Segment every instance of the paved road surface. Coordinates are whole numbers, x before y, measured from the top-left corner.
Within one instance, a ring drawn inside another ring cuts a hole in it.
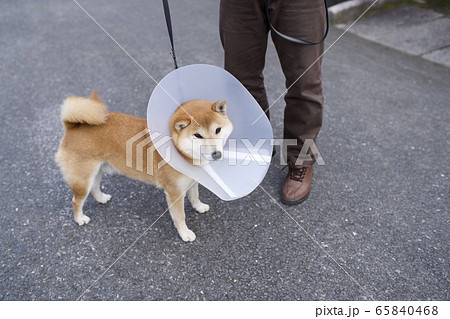
[[[389,49],[346,33],[324,56],[323,71],[326,105],[324,124],[318,146],[327,165],[317,168],[313,191],[308,201],[296,208],[281,206],[269,197],[278,198],[283,174],[280,164],[274,163],[262,185],[247,198],[224,203],[202,188],[200,196],[213,208],[205,215],[200,215],[187,208],[188,223],[198,236],[194,243],[186,244],[179,239],[168,215],[164,216],[139,239],[90,289],[86,290],[166,209],[162,190],[117,176],[104,179],[105,191],[113,195],[112,201],[103,207],[90,197],[84,205],[92,223],[80,228],[72,219],[69,191],[52,159],[63,131],[59,119],[59,106],[63,98],[71,94],[87,94],[94,86],[114,110],[145,117],[147,102],[155,84],[73,1],[2,1],[0,5],[0,59],[2,74],[1,94],[0,139],[0,300],[73,300],[82,296],[82,300],[354,300],[381,299],[386,300],[449,299],[449,145],[448,70],[430,62]],[[98,21],[157,81],[173,69],[160,1],[132,0],[79,1]],[[190,3],[180,2],[172,4],[176,45],[180,64],[203,63],[222,65],[222,54],[218,33],[218,1],[203,0]],[[274,49],[270,46],[267,55],[266,80],[270,102],[276,100],[283,92],[283,79]],[[281,99],[274,106],[272,122],[276,138],[281,136],[283,103]],[[328,47],[343,32],[333,28],[327,40]]]

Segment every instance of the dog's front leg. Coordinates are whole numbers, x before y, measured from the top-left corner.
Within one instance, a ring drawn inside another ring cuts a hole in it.
[[[209,209],[209,205],[202,203],[199,198],[198,183],[199,182],[196,182],[189,188],[188,193],[188,198],[192,206],[196,211],[200,213],[204,213],[208,211]]]
[[[170,213],[171,217],[178,232],[183,241],[187,242],[194,241],[196,238],[194,232],[189,229],[186,224],[185,217],[184,203],[185,193],[183,192],[166,192],[166,198]]]

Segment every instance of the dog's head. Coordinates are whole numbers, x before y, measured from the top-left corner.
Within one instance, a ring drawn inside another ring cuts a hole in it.
[[[223,155],[223,148],[227,140],[233,129],[233,126],[226,113],[226,101],[222,100],[214,102],[203,100],[191,100],[179,106],[172,116],[170,124],[171,134],[174,145],[184,158],[194,165],[203,165],[209,162],[222,159]]]

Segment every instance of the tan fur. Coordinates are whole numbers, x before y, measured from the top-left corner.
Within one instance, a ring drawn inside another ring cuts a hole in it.
[[[80,225],[87,224],[90,220],[82,211],[83,204],[90,191],[98,202],[105,203],[110,200],[111,196],[103,193],[100,189],[101,174],[107,170],[107,163],[119,172],[131,178],[162,187],[165,191],[170,213],[181,238],[185,241],[195,241],[195,234],[185,225],[184,200],[186,193],[192,205],[198,212],[203,213],[209,209],[208,205],[202,203],[198,197],[198,184],[188,177],[178,172],[169,165],[160,165],[165,163],[157,151],[153,150],[153,163],[148,164],[153,166],[152,176],[145,171],[140,171],[135,168],[126,166],[126,141],[147,128],[147,123],[144,119],[116,112],[106,112],[107,107],[94,91],[89,98],[74,96],[69,97],[63,102],[61,115],[66,131],[55,157],[66,181],[74,193],[73,199],[74,219]],[[231,124],[225,114],[215,110],[216,103],[200,100],[195,100],[182,105],[174,114],[171,124],[174,144],[177,145],[182,136],[199,128],[189,116],[186,111],[204,128],[211,128],[211,123],[226,124],[232,128]],[[177,132],[173,126],[177,121],[189,119],[188,126]],[[147,169],[147,149],[153,147],[150,141],[145,147],[143,153],[143,167]],[[135,142],[137,143],[149,138],[147,134]],[[133,163],[136,163],[136,152],[133,152]],[[183,154],[188,161],[193,160]]]
[[[83,97],[71,96],[66,99],[63,103],[61,113],[61,117],[62,121],[66,124],[71,123],[71,124],[80,123],[93,125],[97,125],[104,124],[107,118],[106,105],[101,102],[94,92],[92,94],[93,98],[88,99]]]
[[[193,154],[182,150],[180,140],[183,139],[188,140],[196,133],[201,133],[203,137],[201,145],[206,147],[209,145],[213,148],[218,146],[216,142],[225,141],[233,128],[232,124],[229,120],[226,114],[226,102],[223,100],[213,103],[209,101],[201,100],[192,100],[181,105],[174,113],[171,119],[170,126],[172,139],[180,154],[188,161],[192,164],[199,165],[205,164],[206,160],[196,161],[193,160]],[[218,135],[213,131],[219,127],[224,130]],[[192,151],[191,147],[192,143],[189,143],[189,151]]]

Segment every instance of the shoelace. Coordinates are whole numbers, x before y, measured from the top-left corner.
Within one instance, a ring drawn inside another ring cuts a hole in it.
[[[308,169],[308,167],[295,167],[292,163],[288,161],[289,172],[288,173],[289,178],[296,181],[302,182],[302,181],[305,176]]]

